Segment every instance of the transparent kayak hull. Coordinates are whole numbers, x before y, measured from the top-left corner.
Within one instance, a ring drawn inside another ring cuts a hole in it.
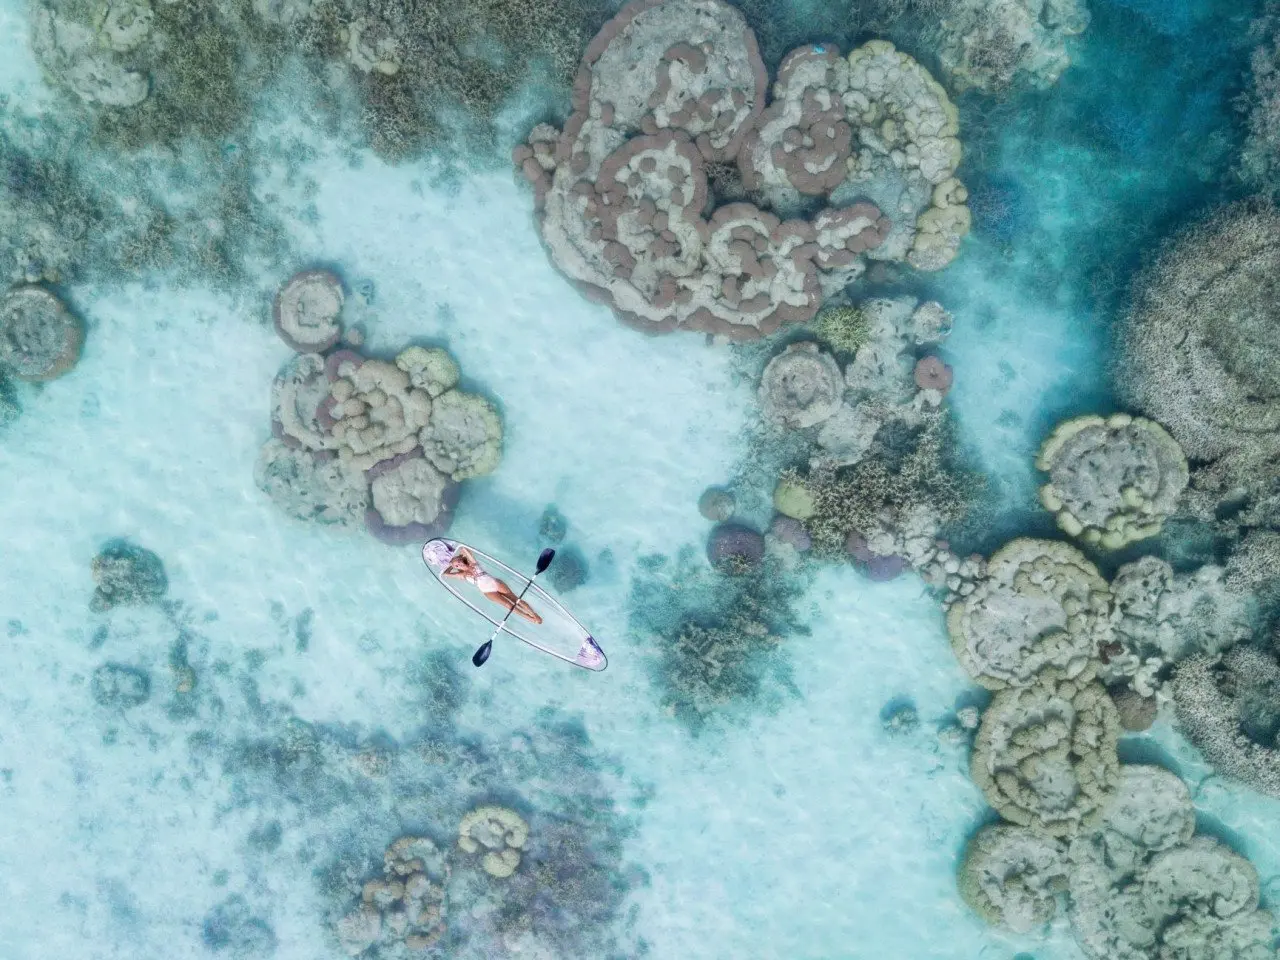
[[[444,538],[434,538],[423,545],[422,554],[425,564],[439,583],[456,598],[494,627],[502,626],[502,631],[538,650],[563,661],[591,671],[603,671],[608,665],[607,657],[590,633],[563,605],[537,583],[497,559],[470,545]],[[524,599],[542,619],[542,624],[535,624],[513,613],[504,623],[505,608],[489,599],[472,583],[443,575],[447,562],[442,555],[457,547],[466,547],[490,575],[504,581],[518,596],[524,590]],[[433,549],[437,545],[448,547],[448,551]]]

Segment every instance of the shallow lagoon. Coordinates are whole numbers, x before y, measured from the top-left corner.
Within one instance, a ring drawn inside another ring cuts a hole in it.
[[[67,283],[63,291],[88,324],[83,358],[68,376],[20,392],[23,414],[0,433],[2,684],[0,688],[0,877],[11,908],[0,928],[3,957],[340,956],[331,925],[346,904],[330,879],[344,863],[365,876],[397,835],[426,832],[447,847],[456,817],[482,801],[526,810],[535,832],[569,824],[586,847],[548,904],[526,905],[536,936],[492,935],[502,897],[464,885],[449,893],[450,955],[720,957],[1082,957],[1061,917],[1041,939],[993,931],[956,894],[955,872],[968,838],[994,815],[967,773],[967,747],[937,737],[958,705],[983,702],[951,651],[939,605],[915,576],[874,584],[847,563],[787,573],[797,628],[769,655],[761,692],[693,731],[664,708],[661,653],[648,626],[645,583],[700,591],[706,577],[678,574],[682,549],[699,565],[710,525],[697,511],[703,489],[749,477],[762,459],[755,389],[771,345],[709,344],[696,332],[644,337],[575,293],[548,260],[533,223],[530,190],[506,169],[441,168],[425,160],[393,166],[290,117],[282,101],[268,99],[253,130],[257,201],[280,212],[290,263],[252,261],[240,290],[150,276]],[[1227,176],[1242,133],[1230,99],[1244,90],[1251,46],[1245,13],[1192,3],[1163,18],[1150,4],[1093,1],[1093,24],[1073,45],[1074,64],[1053,88],[993,104],[975,94],[957,98],[962,127],[975,135],[960,176],[999,185],[1005,207],[976,223],[952,268],[907,282],[906,291],[940,299],[956,317],[944,351],[957,383],[949,398],[964,446],[992,479],[999,508],[970,546],[988,553],[1014,532],[1049,535],[1031,464],[1044,433],[1065,416],[1113,406],[1104,351],[1130,275],[1167,232],[1238,191]],[[591,574],[566,600],[611,655],[606,674],[578,672],[507,643],[480,672],[465,661],[485,629],[430,582],[415,549],[297,521],[283,514],[253,483],[259,447],[268,438],[271,380],[292,354],[270,327],[270,292],[291,273],[313,263],[335,267],[353,292],[346,308],[367,334],[364,351],[389,356],[411,341],[447,347],[466,386],[496,400],[504,430],[501,468],[467,484],[450,534],[519,563],[536,555],[542,511],[554,502]],[[1192,786],[1200,830],[1222,838],[1256,865],[1268,907],[1280,875],[1277,803],[1213,775],[1164,714],[1148,734],[1123,739],[1121,759],[1161,762]],[[166,603],[92,613],[92,558],[113,537],[141,544],[164,560]],[[23,5],[7,0],[1,11],[0,90],[10,95],[6,124],[61,109],[26,46]],[[150,698],[128,709],[95,700],[92,677],[107,662],[147,672]],[[541,936],[536,924],[571,917],[593,929],[581,938]],[[920,723],[896,734],[882,720],[886,706],[913,703]],[[742,490],[747,516],[762,527],[771,514],[759,491]],[[539,109],[527,100],[503,121],[522,133]]]

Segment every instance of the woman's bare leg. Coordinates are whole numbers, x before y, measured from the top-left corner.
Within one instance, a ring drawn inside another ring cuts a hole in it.
[[[518,599],[506,584],[501,584],[501,590],[483,593],[487,598],[531,622],[535,624],[541,624],[543,620],[526,601]]]

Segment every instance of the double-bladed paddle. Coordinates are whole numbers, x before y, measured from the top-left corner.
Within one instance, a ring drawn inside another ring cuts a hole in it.
[[[546,548],[541,553],[537,561],[535,572],[533,576],[522,589],[516,602],[508,611],[489,640],[478,648],[471,659],[475,667],[480,667],[485,663],[491,654],[493,642],[502,631],[506,623],[535,579],[549,567],[555,555],[554,549]]]

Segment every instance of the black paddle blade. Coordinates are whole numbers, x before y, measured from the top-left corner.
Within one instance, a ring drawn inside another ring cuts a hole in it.
[[[493,644],[492,641],[488,641],[476,650],[472,658],[473,666],[480,667],[485,663],[491,654]]]
[[[550,565],[554,557],[555,553],[554,549],[550,548],[546,548],[541,552],[536,565],[536,574],[540,574],[546,570]]]

